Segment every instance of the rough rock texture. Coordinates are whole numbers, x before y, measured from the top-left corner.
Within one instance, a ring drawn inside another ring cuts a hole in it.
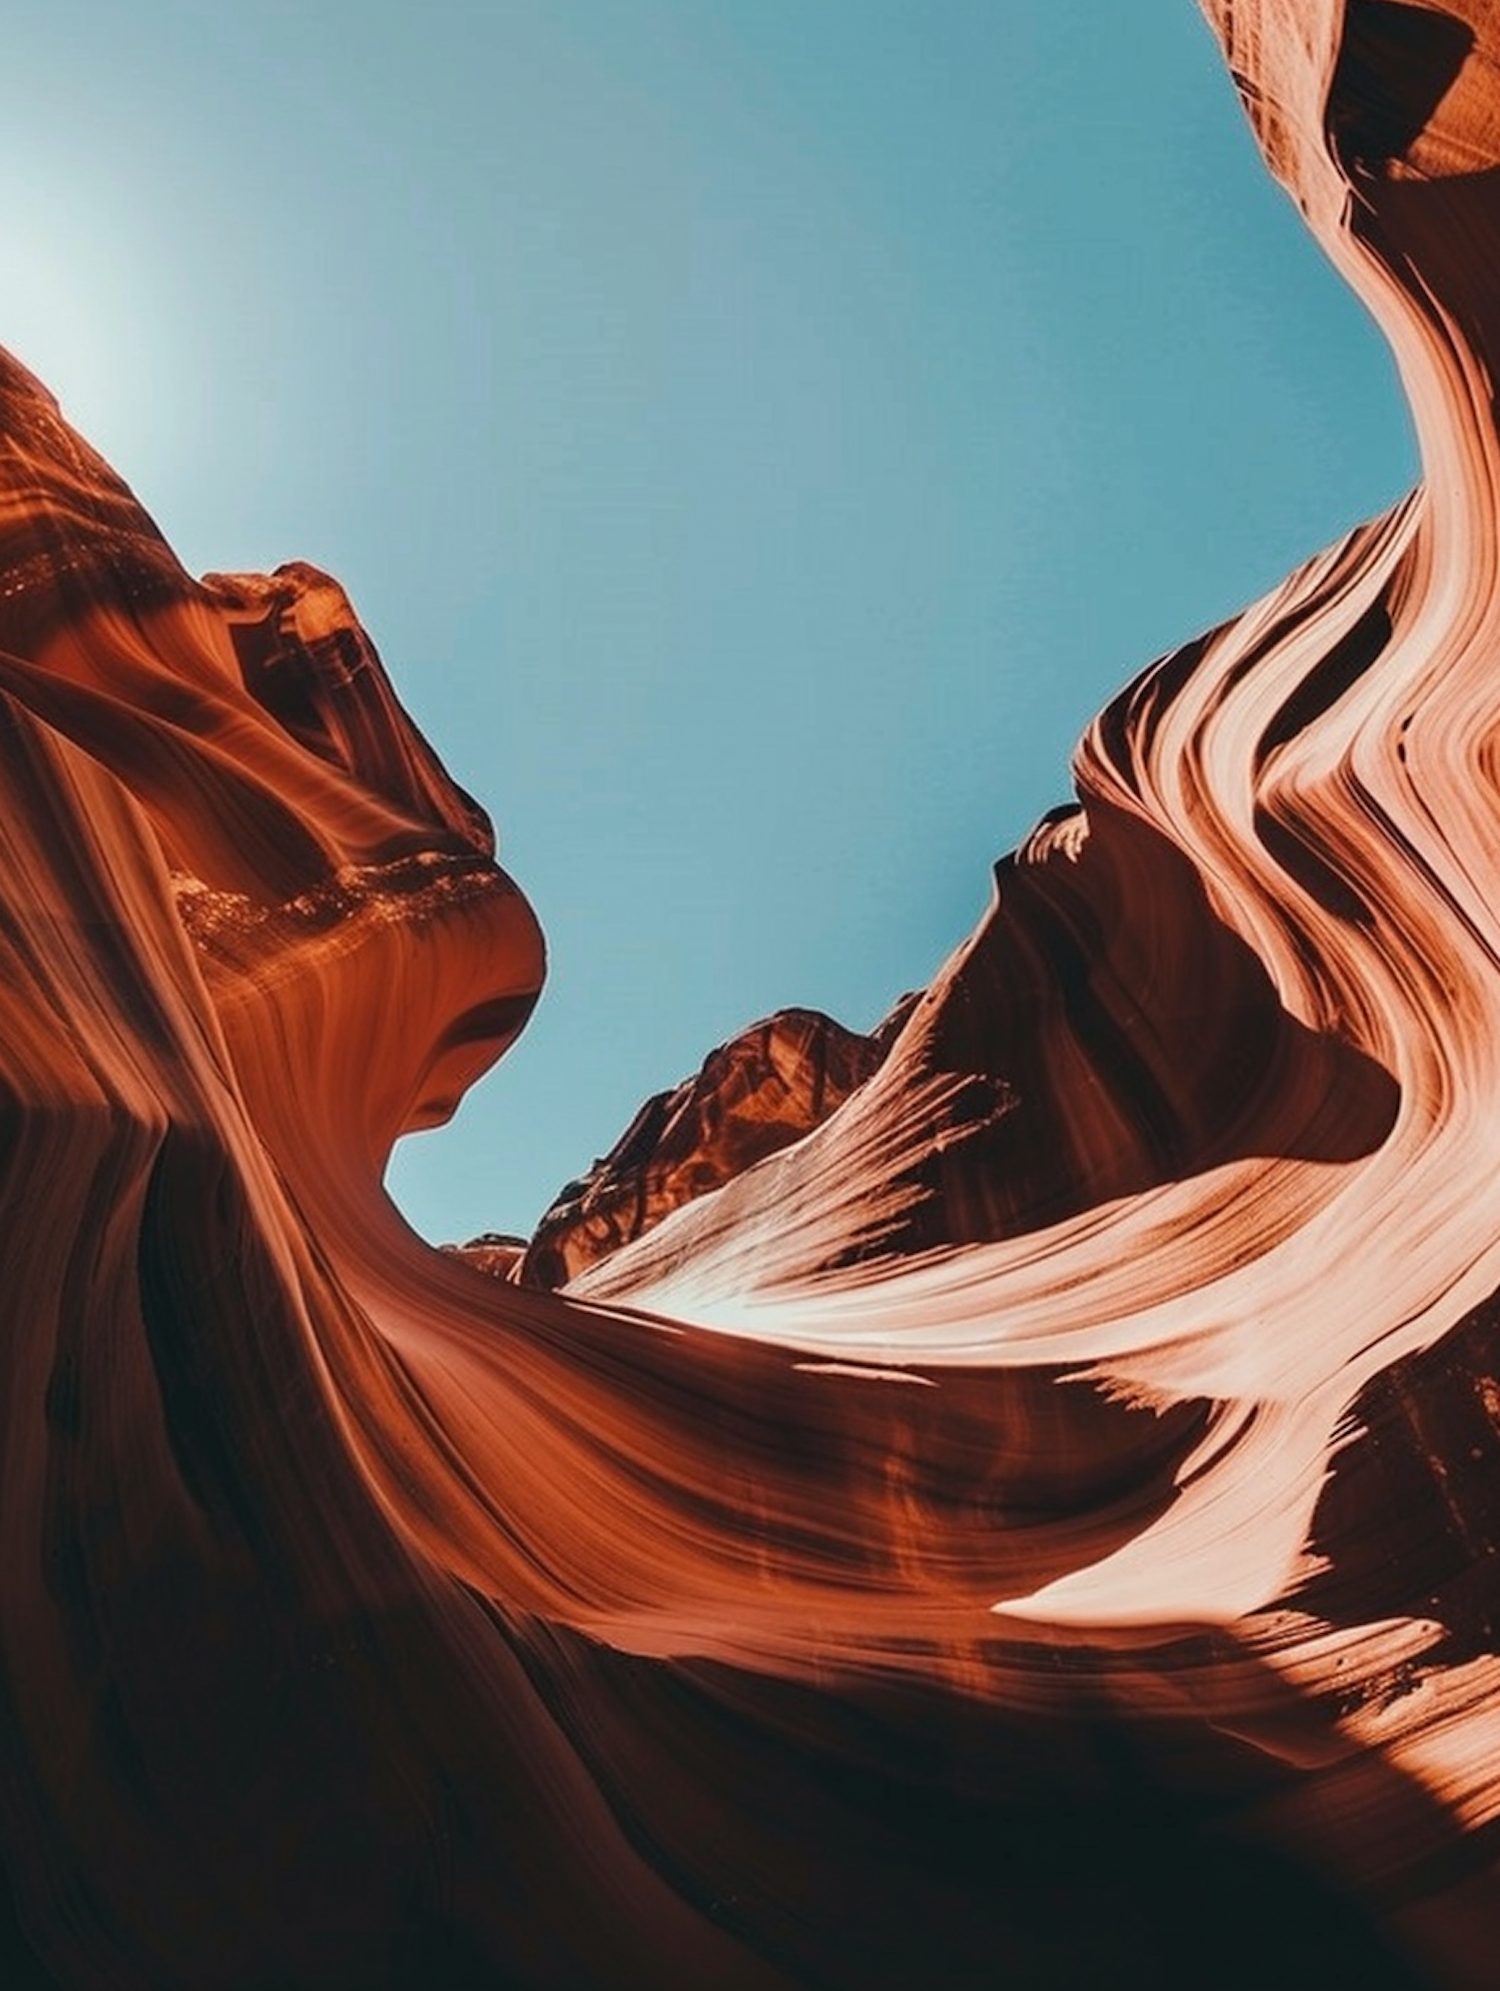
[[[746,1029],[710,1055],[696,1076],[647,1101],[615,1146],[582,1178],[565,1186],[541,1220],[517,1276],[535,1286],[556,1288],[645,1233],[675,1209],[712,1190],[821,1125],[877,1068],[915,998],[906,998],[870,1037],[849,1031],[818,1011],[787,1009]]]
[[[1419,427],[1424,483],[1236,619],[1150,668],[1094,722],[1074,764],[1078,798],[1000,867],[993,909],[903,1021],[879,1066],[802,1137],[750,1164],[737,1134],[710,1156],[714,1182],[550,1292],[496,1277],[414,1240],[379,1188],[392,1140],[440,1117],[522,1025],[542,977],[542,939],[479,814],[415,737],[337,586],[309,568],[196,582],[22,368],[0,367],[0,1332],[0,1825],[5,1983],[76,1987],[1241,1985],[1491,1986],[1500,1949],[1500,1235],[1489,1195],[1500,1147],[1500,142],[1498,1],[1217,0],[1209,7],[1271,166],[1392,338]],[[692,1086],[643,1163],[649,1181],[688,1180],[722,1096]]]
[[[486,1232],[460,1245],[446,1245],[439,1248],[461,1258],[476,1269],[497,1278],[518,1278],[528,1246],[528,1239],[511,1234]]]

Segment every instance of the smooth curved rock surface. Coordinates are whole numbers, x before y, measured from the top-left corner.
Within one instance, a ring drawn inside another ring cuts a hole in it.
[[[543,976],[543,940],[481,814],[415,735],[337,584],[307,566],[196,581],[22,367],[0,369],[0,1102],[6,1368],[0,1403],[0,1812],[7,1983],[134,1987],[1263,1984],[1489,1986],[1500,1951],[1500,1236],[1488,1191],[1500,1153],[1500,95],[1497,1],[1211,0],[1207,6],[1270,164],[1394,343],[1423,444],[1423,485],[1226,625],[1153,665],[1098,717],[1078,749],[1072,805],[998,867],[995,905],[872,1060],[856,1048],[820,1100],[794,1059],[785,1114],[768,1110],[777,1033],[711,1060],[596,1179],[602,1220],[557,1292],[517,1279],[520,1245],[492,1239],[489,1271],[414,1239],[379,1186],[397,1135],[438,1120],[523,1025]]]

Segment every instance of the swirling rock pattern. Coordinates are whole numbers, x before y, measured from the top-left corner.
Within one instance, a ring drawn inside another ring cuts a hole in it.
[[[1002,865],[986,920],[877,1045],[795,1014],[728,1048],[643,1118],[529,1247],[493,1242],[479,1267],[414,1239],[379,1187],[397,1135],[438,1120],[523,1025],[543,974],[542,939],[482,816],[415,735],[337,584],[310,568],[192,580],[124,488],[17,363],[0,369],[0,1147],[6,1367],[0,1402],[0,1814],[8,1983],[133,1987],[1261,1984],[1492,1985],[1500,1965],[1500,1235],[1487,1201],[1500,1143],[1500,449],[1500,4],[1207,0],[1268,163],[1392,338],[1419,426],[1424,483],[1241,616],[1148,669],[1088,730],[1066,807]]]

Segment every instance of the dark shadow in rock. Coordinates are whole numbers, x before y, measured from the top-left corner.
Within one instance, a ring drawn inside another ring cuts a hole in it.
[[[901,1083],[949,1074],[980,1080],[968,1127],[962,1109],[911,1169],[912,1192],[905,1219],[853,1256],[899,1254],[940,1244],[978,1242],[1043,1228],[1100,1204],[1253,1156],[1349,1163],[1378,1149],[1396,1119],[1400,1088],[1384,1066],[1338,1035],[1313,1030],[1286,1011],[1260,959],[1214,912],[1195,867],[1168,838],[1133,816],[1090,807],[1091,832],[1078,855],[1031,865],[1008,859],[997,868],[997,901],[963,956],[913,1020],[912,1056],[900,1067]],[[1354,885],[1340,876],[1327,916],[1363,925],[1373,916]],[[1006,1093],[1004,1111],[986,1110],[978,1091]],[[1296,848],[1324,872],[1328,862],[1303,838]],[[868,1105],[895,1074],[889,1066],[872,1083]]]
[[[1336,154],[1345,168],[1377,176],[1402,157],[1424,132],[1476,43],[1472,29],[1443,9],[1388,0],[1348,0],[1342,46],[1329,93],[1327,123]]]
[[[1372,1991],[1423,1991],[1446,1980],[1421,1968],[1338,1866],[1338,1850],[1322,1843],[1315,1799],[1300,1831],[1284,1825],[1288,1802],[1321,1772],[1293,1770],[1275,1749],[1283,1733],[1321,1732],[1334,1755],[1332,1724],[1228,1634],[1191,1627],[1154,1650],[993,1646],[971,1669],[1032,1678],[1009,1709],[928,1686],[849,1680],[816,1690],[701,1662],[663,1667],[536,1630],[527,1669],[564,1730],[577,1740],[626,1835],[678,1891],[798,1985],[842,1991],[1004,1984],[1031,1991],[1138,1982],[1170,1991],[1261,1991],[1269,1978],[1290,1991],[1357,1982]],[[1357,1766],[1366,1809],[1451,1843],[1452,1824],[1419,1787],[1374,1760]],[[1165,1718],[1174,1677],[1217,1666],[1265,1725],[1264,1745],[1221,1726],[1212,1707]]]

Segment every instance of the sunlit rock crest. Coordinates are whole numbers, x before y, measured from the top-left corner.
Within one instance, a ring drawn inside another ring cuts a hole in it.
[[[786,1010],[751,1027],[711,1054],[695,1077],[647,1101],[607,1156],[597,1161],[585,1177],[565,1186],[545,1213],[516,1274],[526,1282],[554,1289],[652,1229],[674,1210],[716,1188],[820,1126],[877,1068],[913,1002],[907,997],[869,1037],[849,1031],[818,1011]]]
[[[1424,483],[1237,618],[1152,666],[1097,718],[1075,757],[1075,797],[1003,863],[982,925],[876,1042],[793,1011],[724,1047],[561,1200],[528,1253],[499,1241],[479,1265],[413,1238],[379,1187],[396,1136],[439,1120],[523,1024],[542,980],[542,938],[478,811],[413,732],[337,584],[307,566],[196,581],[23,368],[0,372],[0,1052],[6,1385],[0,1401],[0,1832],[10,1899],[5,1982],[84,1986],[1261,1984],[1491,1985],[1500,1948],[1500,1237],[1487,1193],[1500,1159],[1500,461],[1492,392],[1500,313],[1500,4],[1218,0],[1207,7],[1270,165],[1393,341],[1423,446]]]

